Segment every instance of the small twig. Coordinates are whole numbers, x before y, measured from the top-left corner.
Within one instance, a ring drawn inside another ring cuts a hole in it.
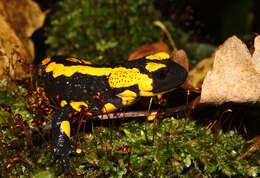
[[[169,40],[170,43],[173,48],[174,51],[178,50],[177,49],[176,45],[171,36],[169,32],[165,26],[161,21],[156,21],[152,22],[155,23],[153,24],[161,28],[162,30],[166,35]]]
[[[240,160],[244,159],[244,157],[245,157],[251,152],[258,146],[260,145],[260,136],[256,139],[258,140],[254,145],[249,148],[251,149],[247,149],[249,150],[243,155],[238,159]]]
[[[153,109],[155,110],[150,110],[150,112],[144,111],[137,111],[123,112],[109,113],[96,116],[97,120],[106,120],[123,118],[144,117],[144,116],[155,115],[159,112],[159,109]],[[188,109],[193,109],[192,102],[190,103],[179,106],[165,109],[165,112],[161,112],[159,113],[163,115],[166,114],[170,114],[175,112],[179,112]],[[42,132],[44,133],[48,132],[51,128],[51,123],[49,123],[44,126],[43,125]],[[33,128],[31,129],[30,130],[30,134],[34,133],[35,131],[35,129]],[[81,122],[83,123],[87,121],[83,120]]]
[[[155,110],[150,110],[150,112],[144,111],[137,111],[123,112],[109,113],[105,115],[99,115],[96,117],[100,119],[99,120],[116,119],[120,118],[139,117],[147,116],[152,115],[156,115],[159,110],[160,109],[153,109]],[[162,114],[168,114],[176,112],[182,111],[188,108],[191,108],[192,104],[193,103],[188,103],[190,104],[187,104],[176,107],[166,109],[166,111],[161,113]]]

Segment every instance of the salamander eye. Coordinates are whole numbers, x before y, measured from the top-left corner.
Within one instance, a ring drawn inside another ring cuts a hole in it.
[[[154,72],[153,73],[153,77],[157,79],[162,80],[166,78],[168,71],[168,69],[167,68],[163,68]]]

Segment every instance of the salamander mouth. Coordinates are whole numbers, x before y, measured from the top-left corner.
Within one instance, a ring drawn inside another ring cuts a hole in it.
[[[154,91],[153,93],[156,95],[164,94],[175,90],[177,88],[179,87],[176,87],[176,88],[172,88],[168,90],[164,91]]]

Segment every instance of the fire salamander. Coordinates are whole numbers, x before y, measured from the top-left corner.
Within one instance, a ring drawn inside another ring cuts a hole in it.
[[[38,71],[39,77],[47,97],[53,101],[58,95],[60,108],[53,113],[52,130],[51,162],[55,162],[58,158],[62,162],[65,172],[69,173],[69,156],[83,156],[84,154],[82,150],[71,145],[70,140],[70,119],[69,115],[75,111],[81,111],[82,108],[86,108],[91,112],[93,116],[118,110],[134,103],[142,96],[147,97],[165,93],[178,87],[186,81],[187,74],[186,70],[178,64],[172,61],[167,53],[161,52],[133,61],[128,61],[120,65],[93,65],[88,61],[76,58],[62,57],[45,58],[41,63]]]

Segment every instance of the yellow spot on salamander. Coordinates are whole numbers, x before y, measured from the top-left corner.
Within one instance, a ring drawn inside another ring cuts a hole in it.
[[[157,97],[159,99],[160,99],[164,96],[162,94],[158,94]]]
[[[44,65],[45,65],[51,61],[51,59],[52,58],[48,57],[46,58],[43,60],[42,60],[41,64]]]
[[[161,68],[168,67],[164,64],[161,64],[152,62],[148,62],[150,63],[147,63],[145,67],[147,71],[148,70],[149,72],[153,72]]]
[[[124,106],[127,106],[132,104],[136,101],[137,95],[135,92],[128,90],[126,90],[116,95],[122,99],[122,102]]]
[[[63,75],[67,77],[71,76],[77,72],[82,74],[86,74],[94,76],[107,76],[108,78],[108,82],[111,88],[115,88],[130,87],[136,85],[138,85],[140,92],[141,96],[153,96],[155,95],[149,92],[153,89],[152,85],[153,81],[148,75],[140,73],[139,69],[135,68],[130,69],[122,67],[108,68],[110,67],[96,67],[83,65],[79,65],[65,66],[62,64],[57,64],[56,62],[52,62],[47,65],[47,66],[45,70],[47,72],[53,72],[52,74],[54,78]]]
[[[111,88],[117,88],[128,87],[136,85],[138,85],[139,89],[142,91],[150,91],[153,89],[152,84],[153,81],[152,80],[149,76],[140,72],[139,69],[135,68],[129,69],[122,67],[117,67],[119,68],[115,68],[112,70],[108,80],[108,82]]]
[[[146,56],[146,59],[155,60],[163,60],[171,58],[170,57],[168,53],[164,52],[159,52],[157,53],[156,53],[152,55]]]
[[[71,107],[77,111],[81,112],[79,111],[81,111],[81,107],[79,106],[85,106],[87,109],[88,107],[87,103],[86,103],[82,101],[78,102],[70,102]]]
[[[60,104],[61,107],[65,107],[63,106],[67,105],[67,101],[63,100],[62,100]]]
[[[94,76],[108,76],[110,73],[112,69],[113,68],[99,67],[101,68],[96,67],[81,65],[65,66],[62,64],[57,64],[56,62],[52,62],[46,67],[45,71],[48,72],[53,72],[53,77],[55,78],[59,76],[63,75],[67,77],[69,77],[73,75],[73,74],[77,72],[83,74],[88,74]]]
[[[79,148],[77,148],[76,151],[76,153],[81,153],[83,151]]]
[[[117,110],[117,107],[115,106],[111,103],[106,103],[102,109],[103,114],[104,113],[107,113],[112,112]]]
[[[60,128],[61,128],[64,133],[68,136],[69,139],[70,137],[70,125],[69,121],[62,121],[61,124]]]
[[[67,61],[69,61],[77,63],[81,63],[83,62],[79,59],[75,58],[66,58]]]
[[[140,91],[139,95],[140,93],[140,96],[148,97],[157,95],[155,93],[147,91]]]
[[[153,121],[156,117],[156,113],[155,115],[151,115],[147,116],[147,120],[149,121]]]

